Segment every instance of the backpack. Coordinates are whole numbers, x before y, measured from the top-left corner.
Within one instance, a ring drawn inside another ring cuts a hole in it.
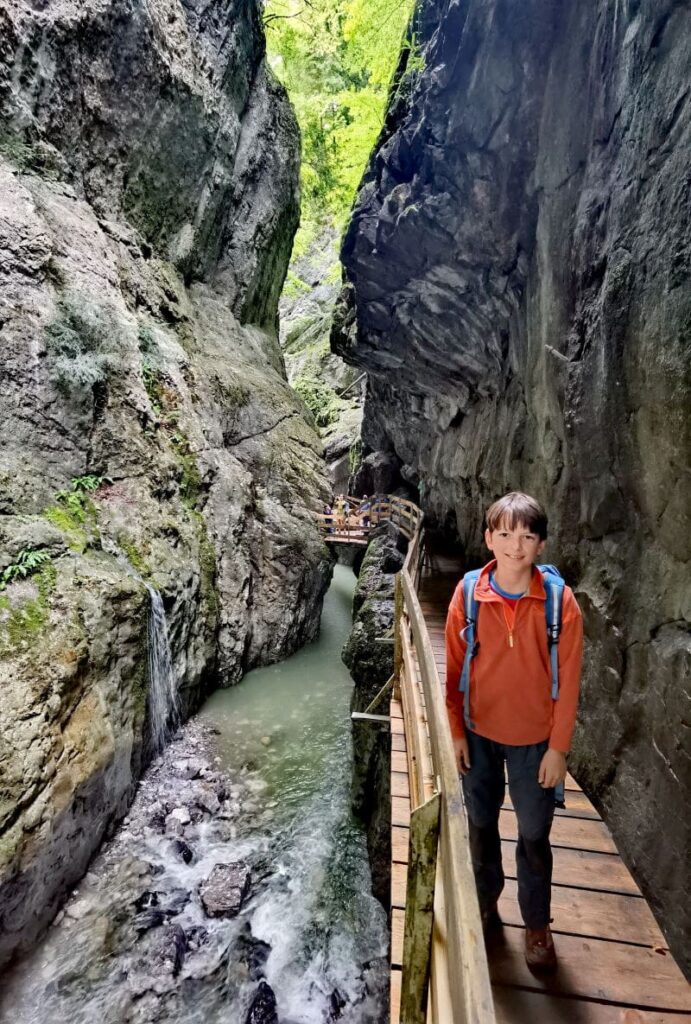
[[[545,609],[548,649],[550,657],[551,685],[551,695],[553,702],[559,698],[558,644],[562,625],[562,610],[565,581],[555,566],[546,564],[536,566],[542,575],[546,593],[546,604]],[[472,660],[478,652],[479,644],[476,637],[479,603],[475,596],[476,585],[482,570],[477,569],[464,574],[463,581],[464,609],[467,623],[460,635],[466,642],[466,650],[458,688],[463,695],[464,720],[467,727],[474,730],[474,724],[470,718],[470,673]],[[558,806],[564,807],[564,786],[561,782],[555,789],[555,801]]]

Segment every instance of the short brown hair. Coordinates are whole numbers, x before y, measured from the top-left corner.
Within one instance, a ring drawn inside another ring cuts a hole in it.
[[[536,533],[541,540],[545,540],[547,536],[547,515],[537,500],[522,492],[510,492],[497,500],[488,508],[485,516],[486,528],[491,532],[499,528],[504,521],[511,530],[515,529],[522,525],[528,528],[531,532]]]

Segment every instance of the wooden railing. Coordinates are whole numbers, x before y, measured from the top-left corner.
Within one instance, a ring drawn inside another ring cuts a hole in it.
[[[410,540],[404,567],[396,578],[394,696],[401,700],[407,742],[411,811],[401,1002],[401,1024],[495,1024],[492,993],[470,853],[467,823],[442,690],[432,647],[417,594],[423,559],[422,512],[413,503],[391,499],[392,517]]]
[[[390,521],[399,527],[408,539],[412,538],[419,525],[422,514],[413,502],[394,496],[371,499],[369,509],[363,512],[361,508],[364,499],[348,496],[346,500],[351,509],[347,517],[338,514],[336,510],[329,514],[322,513],[314,514],[322,537],[327,541],[357,540],[365,541],[373,531],[383,522]]]
[[[372,499],[369,532],[383,521],[393,522],[410,542],[403,568],[396,576],[394,642],[394,675],[363,714],[352,717],[382,721],[382,716],[370,714],[392,683],[395,698],[401,702],[405,729],[411,809],[401,995],[401,1024],[495,1024],[491,986],[470,853],[467,821],[439,676],[429,636],[417,594],[423,567],[423,513],[413,502],[394,496]],[[334,539],[335,517],[318,516],[325,540]],[[347,498],[357,522],[361,499]]]

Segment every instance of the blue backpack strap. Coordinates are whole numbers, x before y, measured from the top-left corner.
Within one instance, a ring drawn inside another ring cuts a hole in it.
[[[459,683],[459,689],[464,696],[463,706],[465,723],[468,728],[474,729],[474,724],[470,718],[470,674],[472,658],[476,655],[479,644],[476,639],[479,604],[475,596],[475,589],[481,570],[477,569],[466,573],[462,580],[466,625],[461,632],[461,637],[466,643],[465,655]]]
[[[553,700],[557,700],[559,696],[558,644],[562,625],[562,610],[565,581],[555,566],[546,564],[537,566],[542,574],[546,593],[546,615],[548,647],[550,658],[552,689],[551,694]]]
[[[546,605],[547,638],[550,657],[552,688],[551,694],[553,700],[558,700],[559,694],[558,645],[562,624],[562,610],[565,581],[555,566],[546,564],[537,566],[542,574],[547,598]],[[554,791],[555,803],[558,807],[565,808],[565,787],[563,782],[557,784]]]

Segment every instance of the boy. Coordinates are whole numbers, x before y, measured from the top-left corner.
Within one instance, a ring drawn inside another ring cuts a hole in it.
[[[504,794],[504,762],[518,828],[516,855],[519,905],[525,926],[525,957],[532,970],[553,970],[556,966],[556,954],[549,925],[552,858],[549,836],[554,812],[554,787],[566,777],[566,762],[576,718],[582,651],[582,623],[580,610],[570,588],[564,586],[561,631],[558,644],[559,699],[552,701],[552,681],[545,608],[546,592],[542,574],[534,565],[544,548],[548,522],[542,507],[527,494],[512,492],[495,502],[486,513],[485,543],[495,558],[482,569],[474,591],[478,609],[475,654],[470,663],[469,714],[464,722],[464,699],[458,687],[466,651],[463,585],[459,584],[450,604],[446,627],[447,674],[446,679],[446,706],[468,814],[471,851],[484,930],[500,924],[496,905],[504,884],[498,821]]]

